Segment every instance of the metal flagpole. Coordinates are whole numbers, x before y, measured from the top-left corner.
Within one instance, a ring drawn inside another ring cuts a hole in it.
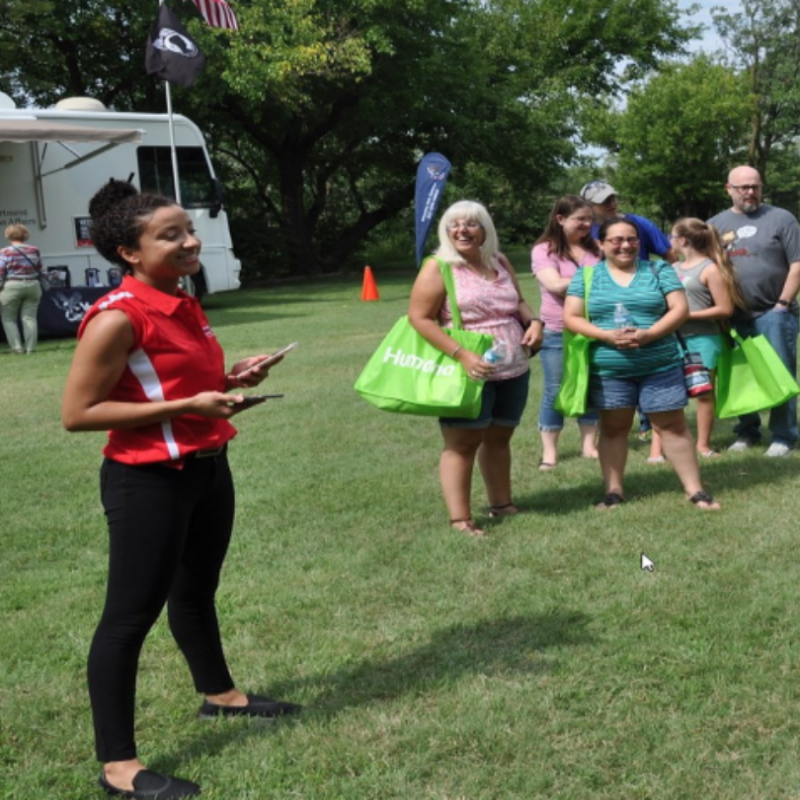
[[[178,163],[174,129],[174,124],[171,94],[171,87],[169,81],[165,81],[166,87],[166,96],[168,116],[168,125],[174,189],[175,200],[178,205],[182,204]],[[159,0],[159,8],[164,4],[164,0]]]

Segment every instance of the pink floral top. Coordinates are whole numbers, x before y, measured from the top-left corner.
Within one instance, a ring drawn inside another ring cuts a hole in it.
[[[521,345],[523,331],[518,315],[520,299],[515,286],[508,272],[499,258],[493,257],[493,265],[499,276],[493,281],[485,280],[463,263],[452,265],[456,295],[464,329],[488,334],[505,342],[507,355],[504,363],[499,364],[489,380],[505,380],[521,375],[529,370],[528,358]],[[450,327],[453,322],[447,297],[439,313],[439,322],[444,327]]]

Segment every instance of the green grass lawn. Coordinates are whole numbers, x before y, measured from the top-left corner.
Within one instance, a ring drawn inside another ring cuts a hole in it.
[[[412,274],[384,274],[374,265],[381,301],[360,302],[360,277],[258,289],[208,298],[208,314],[230,360],[299,340],[301,346],[274,370],[264,388],[287,395],[241,414],[230,455],[238,490],[238,523],[218,598],[229,660],[240,687],[304,703],[307,712],[291,722],[200,721],[189,675],[162,619],[146,643],[139,680],[138,733],[141,757],[153,768],[200,781],[207,800],[639,800],[770,800],[800,797],[800,710],[797,521],[800,511],[797,456],[766,460],[759,451],[722,457],[702,465],[706,482],[724,506],[720,513],[700,513],[686,501],[670,468],[646,465],[646,451],[632,438],[627,505],[607,514],[590,509],[602,493],[598,465],[580,457],[574,423],[566,430],[559,469],[541,474],[536,416],[542,375],[534,360],[531,403],[514,443],[515,496],[525,514],[488,525],[490,538],[476,541],[449,530],[436,476],[440,437],[435,421],[387,415],[368,406],[351,389],[361,366],[406,305]],[[2,558],[0,562],[0,798],[78,800],[98,796],[85,677],[85,658],[104,595],[106,536],[97,485],[103,434],[66,434],[59,423],[59,399],[74,343],[47,340],[33,358],[0,354]],[[715,432],[718,449],[733,439],[726,421]],[[656,563],[653,574],[639,569],[642,551]],[[486,501],[477,481],[474,498],[481,520]],[[527,286],[531,285],[523,254],[514,261]]]

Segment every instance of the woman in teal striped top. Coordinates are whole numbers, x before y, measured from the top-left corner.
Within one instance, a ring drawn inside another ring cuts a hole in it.
[[[583,271],[576,273],[567,292],[564,311],[565,328],[591,338],[589,404],[600,412],[600,438],[598,447],[606,494],[598,508],[613,508],[624,501],[623,480],[628,451],[628,438],[637,405],[641,406],[662,438],[664,454],[675,470],[691,502],[702,509],[716,509],[720,506],[703,490],[694,443],[683,410],[687,402],[680,353],[674,332],[688,317],[688,306],[682,285],[669,263],[638,260],[639,234],[634,222],[625,218],[611,218],[601,226],[599,234],[604,260],[594,267],[586,305]]]

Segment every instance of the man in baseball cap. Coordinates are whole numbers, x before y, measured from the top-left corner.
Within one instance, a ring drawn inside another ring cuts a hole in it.
[[[672,250],[669,238],[650,220],[639,215],[623,213],[618,211],[617,193],[613,186],[604,180],[595,180],[584,185],[580,191],[580,196],[592,204],[595,220],[592,229],[592,235],[596,238],[601,224],[607,219],[618,216],[631,220],[639,230],[640,242],[640,259],[648,260],[653,255],[658,256],[671,263],[677,259]]]
[[[601,180],[597,180],[588,183],[583,186],[580,193],[581,196],[593,204],[601,205],[611,198],[616,202],[617,191],[608,183]]]

